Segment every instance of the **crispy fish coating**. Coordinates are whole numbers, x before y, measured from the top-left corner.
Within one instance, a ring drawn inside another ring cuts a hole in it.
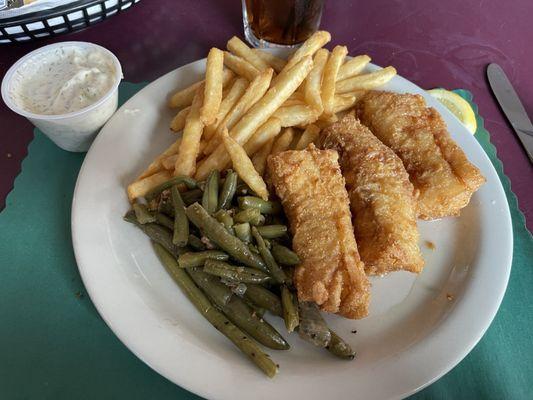
[[[418,245],[419,234],[416,223],[416,202],[413,195],[414,189],[401,161],[394,152],[377,139],[367,127],[363,125],[352,115],[347,115],[340,121],[330,126],[321,133],[318,142],[318,147],[338,150],[340,163],[350,201],[353,220],[354,231],[359,253],[364,264],[366,273],[379,275],[398,270],[405,270],[416,273],[422,270],[424,263]]]
[[[467,205],[472,195],[485,181],[479,170],[469,162],[464,153],[450,137],[445,123],[440,115],[435,109],[427,107],[422,96],[416,95],[374,91],[367,94],[358,105],[360,119],[383,143],[389,147],[401,158],[415,188],[418,192],[418,214],[420,218],[429,220],[459,214],[461,209]]]
[[[359,256],[354,236],[345,183],[340,171],[337,152],[333,150],[318,150],[311,144],[307,149],[298,151],[286,151],[268,158],[268,167],[271,181],[287,215],[293,236],[293,248],[303,262],[295,270],[295,283],[300,301],[314,301],[325,311],[340,314],[348,318],[361,318],[367,315],[369,299],[369,283]]]

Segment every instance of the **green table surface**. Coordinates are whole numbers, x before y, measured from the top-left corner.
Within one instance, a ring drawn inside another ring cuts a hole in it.
[[[71,244],[70,213],[74,187],[84,154],[66,152],[58,148],[39,131],[35,131],[35,137],[31,144],[4,211],[0,215],[0,399],[194,399],[198,397],[166,380],[133,355],[110,330],[98,314],[86,293],[78,272]],[[492,161],[504,186],[513,219],[514,247],[513,266],[508,288],[499,312],[482,340],[461,363],[437,382],[415,395],[414,399],[532,399],[531,386],[533,379],[533,342],[530,337],[533,326],[533,238],[526,229],[524,221],[487,131],[483,129],[483,120],[478,116],[479,127],[476,137]],[[122,103],[144,85],[122,83],[119,95]],[[460,95],[471,101],[470,93],[458,90]]]

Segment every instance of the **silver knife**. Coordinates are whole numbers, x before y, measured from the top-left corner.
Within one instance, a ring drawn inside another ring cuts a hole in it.
[[[495,63],[491,63],[487,68],[487,74],[489,82],[494,94],[504,113],[514,129],[525,149],[531,163],[533,163],[533,125],[524,108],[518,96],[502,68]]]

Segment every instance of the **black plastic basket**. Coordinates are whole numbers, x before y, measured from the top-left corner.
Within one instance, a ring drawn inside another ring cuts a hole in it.
[[[141,0],[81,0],[47,10],[40,11],[0,20],[0,44],[6,43],[23,42],[70,32],[82,29],[101,21],[124,10],[129,8]]]

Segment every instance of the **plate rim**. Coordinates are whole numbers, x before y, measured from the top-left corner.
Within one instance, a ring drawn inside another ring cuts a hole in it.
[[[74,253],[79,272],[87,292],[101,317],[114,334],[133,354],[156,372],[171,382],[193,393],[206,398],[228,398],[216,391],[193,385],[189,380],[179,380],[172,376],[160,366],[149,360],[143,353],[143,349],[133,344],[119,332],[118,328],[109,316],[104,304],[99,301],[96,287],[90,285],[89,271],[81,255],[83,245],[79,239],[80,228],[77,223],[80,210],[78,194],[92,155],[96,152],[98,143],[106,136],[100,133],[87,153],[78,174],[74,191],[71,209],[71,234]],[[492,172],[497,178],[497,187],[504,200],[505,228],[507,241],[505,245],[508,251],[506,255],[506,274],[501,281],[503,284],[488,313],[485,313],[483,327],[477,331],[455,356],[430,379],[421,384],[391,396],[390,398],[403,398],[419,391],[432,384],[450,371],[468,355],[481,339],[490,326],[499,309],[507,288],[512,266],[513,242],[512,220],[508,201],[501,181],[494,166],[486,153],[479,143],[469,133]],[[153,85],[182,69],[190,68],[203,63],[207,59],[203,58],[176,68],[161,76],[143,87],[121,106],[101,130],[101,133],[120,111],[128,108],[128,104],[132,102]],[[434,107],[442,114],[448,114],[456,119],[452,113],[434,99],[423,94],[428,106]],[[395,79],[400,79],[424,92],[418,85],[398,75]],[[425,341],[435,333],[433,332],[427,335],[419,344]],[[372,70],[381,68],[373,64],[368,65]],[[449,319],[447,315],[440,324],[445,323],[444,319]],[[464,294],[469,294],[466,289]]]

